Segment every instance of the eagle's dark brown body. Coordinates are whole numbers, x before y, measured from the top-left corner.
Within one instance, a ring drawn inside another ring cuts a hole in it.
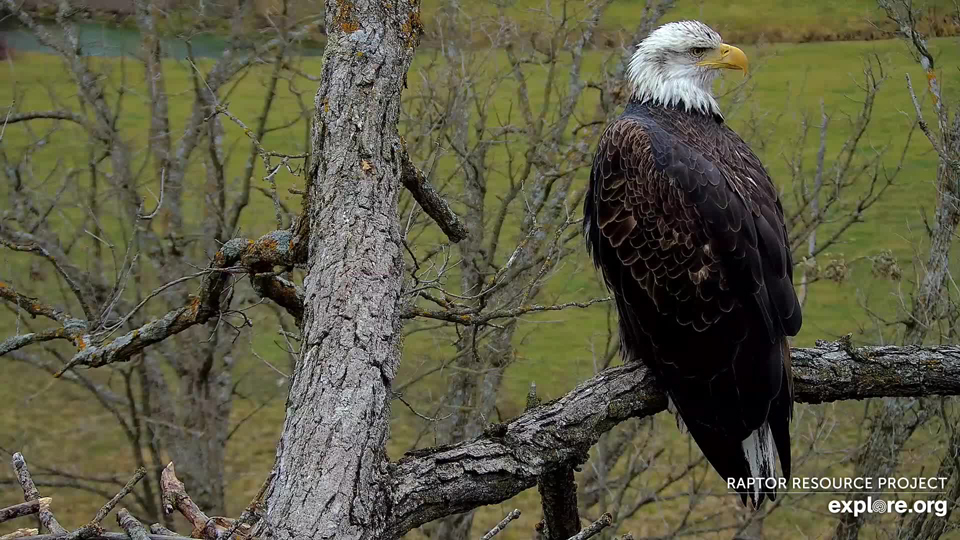
[[[652,367],[703,453],[724,479],[753,477],[742,442],[768,422],[785,477],[790,475],[789,422],[792,412],[792,389],[787,336],[794,336],[801,327],[801,311],[792,283],[792,263],[779,195],[762,165],[744,141],[715,116],[631,102],[622,116],[608,126],[600,140],[585,202],[585,231],[588,247],[617,303],[624,358],[642,360]],[[760,476],[775,476],[775,472],[763,467]]]

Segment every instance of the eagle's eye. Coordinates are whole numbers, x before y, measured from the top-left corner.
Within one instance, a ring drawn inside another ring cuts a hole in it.
[[[710,49],[711,48],[705,47],[694,47],[689,50],[691,54],[698,57],[702,56],[707,53]]]

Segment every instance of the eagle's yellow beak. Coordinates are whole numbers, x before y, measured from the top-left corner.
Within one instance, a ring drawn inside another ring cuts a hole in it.
[[[748,68],[748,61],[746,56],[742,50],[734,46],[726,44],[721,44],[720,46],[706,54],[703,59],[696,65],[719,69],[740,69],[746,75]]]

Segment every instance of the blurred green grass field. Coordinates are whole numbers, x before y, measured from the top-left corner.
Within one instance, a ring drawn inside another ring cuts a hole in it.
[[[754,143],[776,182],[787,177],[783,154],[792,152],[791,144],[804,111],[817,121],[821,99],[832,118],[828,141],[828,159],[838,150],[848,130],[848,116],[858,111],[864,54],[879,57],[889,77],[879,95],[863,152],[889,145],[893,149],[886,160],[893,165],[914,117],[904,84],[905,72],[918,82],[926,79],[899,41],[874,41],[771,45],[745,48],[755,65],[752,97],[728,119],[735,130],[755,121],[763,138]],[[124,476],[134,468],[125,441],[110,419],[82,389],[2,359],[0,428],[0,448],[23,451],[30,461],[91,473]],[[525,318],[518,333],[518,358],[508,372],[498,408],[505,418],[519,413],[530,381],[536,381],[542,398],[553,399],[594,373],[592,347],[606,336],[605,308],[596,307]],[[923,251],[923,218],[933,207],[936,157],[920,134],[915,135],[897,183],[829,255],[851,260],[892,249],[909,276],[915,250]],[[852,332],[860,341],[875,342],[881,338],[860,303],[892,315],[897,303],[897,284],[873,278],[868,264],[855,264],[846,283],[821,282],[812,286],[798,346]],[[228,513],[235,516],[247,503],[271,465],[284,411],[281,395],[238,431],[228,448]],[[56,57],[32,53],[18,55],[13,63],[0,63],[0,106],[5,106],[23,89],[17,110],[43,110],[75,105],[72,84]],[[550,282],[546,297],[576,300],[605,294],[584,255],[567,260]],[[62,159],[65,165],[82,166],[87,158],[85,142],[73,126],[66,126],[46,139],[46,150],[37,154],[36,165],[40,177]],[[817,537],[834,524],[807,508],[786,508],[765,525],[770,538],[795,538],[797,533]],[[479,511],[475,531],[490,527],[512,508],[520,507],[525,514],[504,538],[526,538],[539,515],[536,492],[527,492],[513,501]],[[444,359],[450,353],[445,338],[422,333],[407,339],[399,382],[409,379],[420,366]],[[44,495],[53,495],[61,522],[73,527],[85,522],[101,503],[90,495],[66,488],[45,488]],[[182,126],[192,99],[189,64],[167,62],[171,125]],[[238,84],[227,99],[232,114],[253,121],[262,101],[264,70],[255,70]],[[131,136],[131,150],[142,160],[148,117],[144,93],[129,93],[120,127]],[[837,426],[824,451],[846,451],[854,442],[864,408],[858,403],[827,405],[836,411]],[[239,346],[236,372],[250,374],[244,388],[250,395],[264,397],[273,392],[276,377]],[[954,103],[960,81],[956,39],[933,39],[942,67],[940,77]],[[391,457],[408,450],[423,424],[399,404],[395,404]],[[273,229],[271,202],[255,192],[242,224],[243,234],[253,237]],[[258,327],[250,346],[270,362],[285,364],[271,325]],[[238,126],[225,123],[231,151],[228,163],[231,178],[242,169],[247,144]],[[0,278],[28,287],[24,275],[32,260],[4,252]],[[303,129],[270,133],[263,144],[278,151],[303,151]],[[672,511],[652,508],[632,527],[636,534],[664,531]],[[677,433],[670,418],[659,418],[661,436],[669,442],[674,461],[686,459],[687,439]],[[8,155],[16,155],[32,138],[21,123],[7,128],[2,144]],[[780,2],[768,8],[782,20],[814,22],[830,14],[808,15]],[[291,92],[282,87],[272,124],[280,124],[296,110]],[[286,189],[301,186],[303,181],[284,172],[276,178],[286,204],[297,209],[300,200]],[[51,219],[66,232],[76,226],[82,207],[77,201]],[[729,20],[748,24],[765,11],[727,3]],[[437,377],[410,399],[416,404],[443,393],[443,378]],[[120,59],[92,60],[115,84],[120,78]],[[918,452],[904,462],[904,470],[935,463],[936,453]],[[811,425],[807,407],[802,407],[794,438],[800,445]],[[238,422],[257,406],[255,401],[237,400],[232,414]],[[867,3],[859,0],[837,9],[835,17],[854,17]],[[142,67],[129,59],[124,65],[127,81],[142,81]],[[822,472],[830,460],[820,458],[802,466],[799,473]],[[5,486],[0,492],[0,506],[18,500],[17,490]],[[603,51],[590,51],[585,71],[598,70]],[[0,318],[2,335],[13,333],[13,317]],[[304,71],[319,74],[319,59],[305,60]],[[700,16],[687,5],[671,18]],[[913,443],[918,449],[937,434],[920,434]],[[30,126],[35,136],[51,125],[38,121]],[[186,201],[201,216],[201,196]],[[501,104],[511,100],[509,87],[502,88]],[[817,150],[808,140],[808,167]],[[202,174],[199,161],[193,165],[200,185]],[[498,190],[492,185],[488,195],[494,202]],[[614,4],[614,9],[630,10],[625,2]],[[420,79],[410,76],[411,92]],[[531,73],[531,89],[540,75]],[[45,292],[59,299],[55,289]]]
[[[678,0],[664,18],[664,22],[688,19],[697,19],[708,23],[730,41],[755,43],[760,42],[778,42],[843,41],[876,39],[891,28],[878,8],[875,0],[848,0],[841,2],[826,0],[813,0],[802,2],[787,0],[771,0],[760,2],[753,0],[738,0],[719,2],[700,0]],[[472,15],[495,16],[502,12],[494,6],[499,4],[507,19],[529,33],[535,33],[543,27],[543,22],[548,12],[554,16],[574,13],[587,2],[566,2],[554,0],[547,10],[541,0],[515,0],[495,3],[479,2],[463,2],[460,8]],[[639,20],[646,4],[645,0],[615,0],[609,7],[599,25],[598,36],[615,44],[628,35],[633,27],[622,22]],[[923,4],[923,30],[931,35],[956,35],[956,23],[950,19],[956,8],[951,0],[932,0]],[[423,0],[425,26],[430,30],[440,2],[436,0]]]

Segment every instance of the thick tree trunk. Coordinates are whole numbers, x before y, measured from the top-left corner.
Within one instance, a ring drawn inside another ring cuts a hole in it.
[[[386,444],[388,438],[392,383],[400,361],[402,260],[397,208],[402,150],[396,127],[400,109],[400,95],[421,29],[418,0],[391,2],[360,0],[352,2],[326,1],[326,27],[329,31],[320,86],[317,94],[307,218],[310,232],[308,271],[304,284],[306,297],[301,358],[292,380],[285,424],[278,447],[275,479],[267,496],[267,518],[274,537],[285,539],[320,538],[363,539],[380,537],[386,525],[388,495]]]

